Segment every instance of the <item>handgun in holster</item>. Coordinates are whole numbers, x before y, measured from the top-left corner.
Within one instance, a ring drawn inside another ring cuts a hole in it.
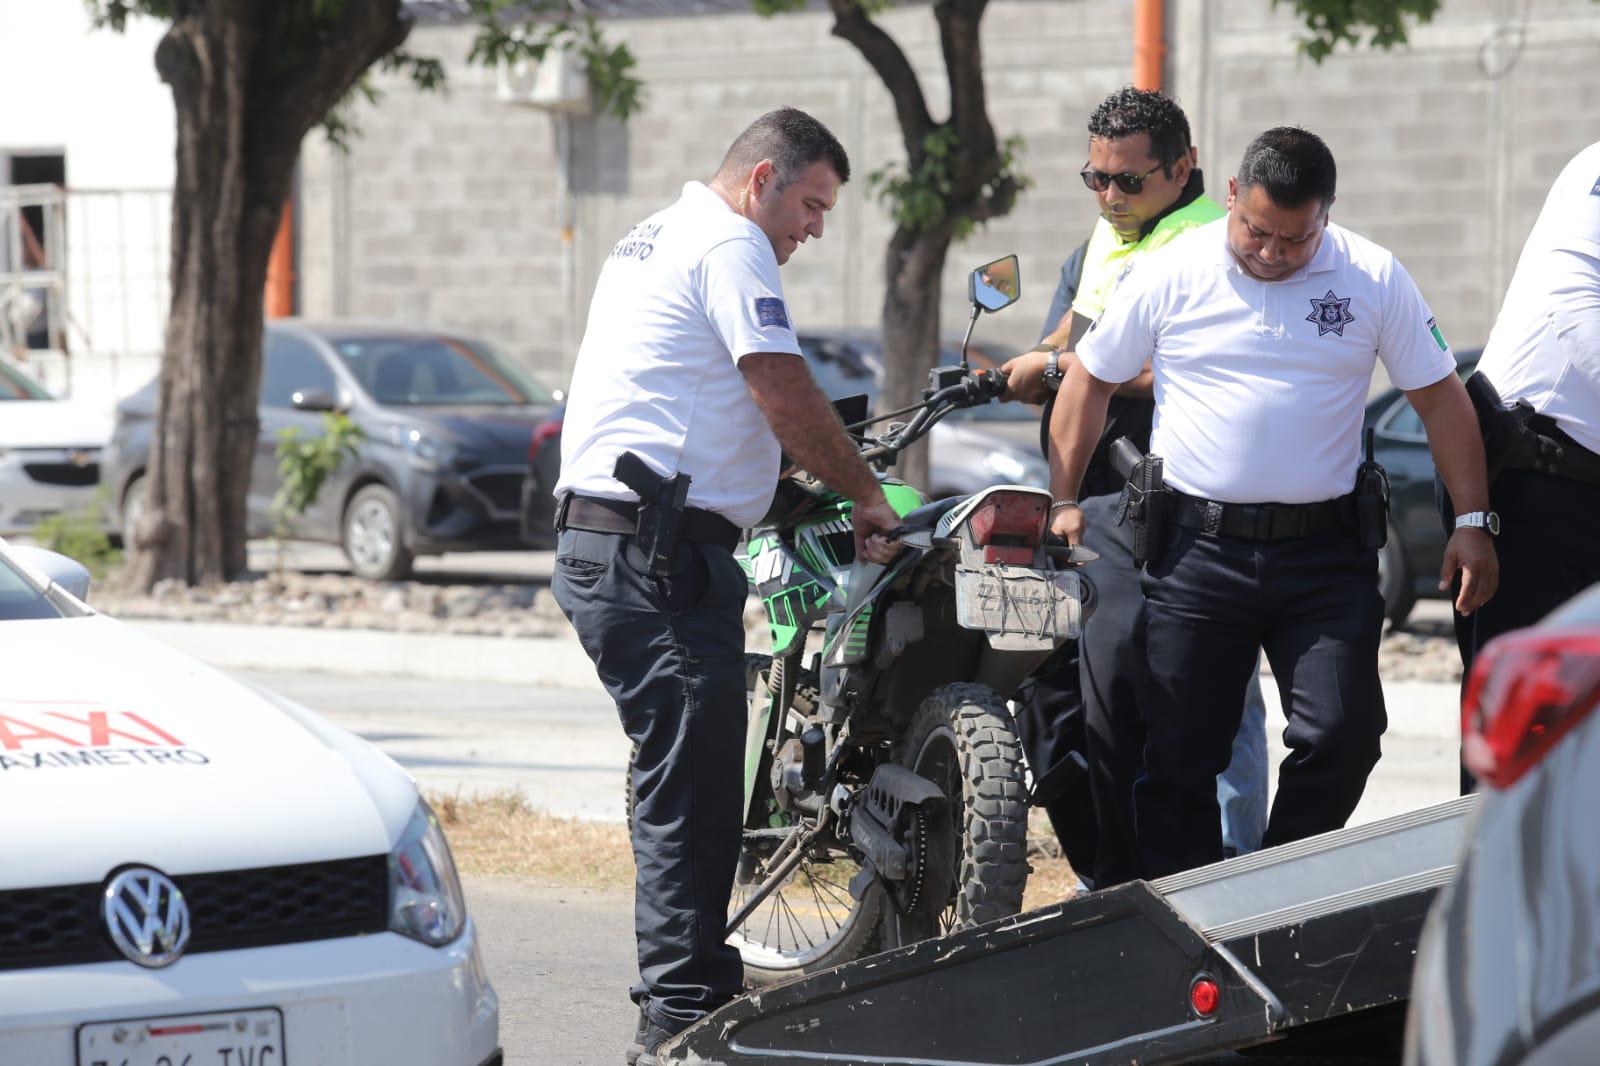
[[[1170,497],[1164,486],[1164,464],[1161,458],[1153,454],[1145,454],[1128,438],[1120,437],[1111,445],[1110,457],[1113,468],[1128,480],[1115,514],[1119,525],[1126,521],[1132,524],[1132,548],[1134,565],[1141,568],[1159,561],[1165,550],[1170,519]]]
[[[690,476],[681,472],[667,478],[657,474],[636,453],[622,452],[617,459],[612,475],[640,497],[636,523],[635,546],[645,559],[648,573],[656,578],[670,574],[681,534]]]
[[[1528,423],[1535,414],[1534,408],[1525,400],[1520,400],[1514,405],[1506,405],[1493,385],[1480,371],[1467,378],[1465,386],[1478,420],[1483,439],[1487,469],[1487,480],[1491,485],[1501,470],[1534,467],[1540,453],[1541,443],[1538,435]]]
[[[1365,458],[1358,468],[1355,491],[1358,540],[1363,547],[1374,550],[1383,548],[1387,540],[1390,485],[1385,469],[1376,461],[1374,451],[1374,429],[1368,428],[1365,432]]]

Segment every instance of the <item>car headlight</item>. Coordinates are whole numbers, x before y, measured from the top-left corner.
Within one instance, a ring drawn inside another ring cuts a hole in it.
[[[390,436],[392,443],[406,451],[413,464],[421,469],[434,470],[439,469],[447,463],[450,456],[449,447],[428,439],[419,428],[395,426],[390,429]]]
[[[465,926],[466,908],[462,888],[445,838],[434,813],[425,801],[420,801],[398,844],[389,856],[390,888],[390,930],[434,946],[447,944],[459,936]]]

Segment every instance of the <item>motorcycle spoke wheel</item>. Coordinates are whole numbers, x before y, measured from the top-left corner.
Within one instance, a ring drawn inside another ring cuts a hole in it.
[[[774,980],[834,965],[867,952],[858,950],[877,920],[876,889],[870,890],[863,901],[854,900],[849,891],[850,880],[860,871],[857,863],[838,853],[806,858],[770,895],[765,898],[728,939],[738,949],[749,974],[759,982],[765,977]],[[738,912],[767,878],[768,863],[758,863],[752,876],[735,882],[729,914]]]

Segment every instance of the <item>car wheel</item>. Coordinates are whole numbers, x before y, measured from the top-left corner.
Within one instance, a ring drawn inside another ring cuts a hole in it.
[[[147,496],[147,479],[142,473],[130,481],[123,494],[119,527],[119,533],[125,548],[132,548],[135,544],[135,533],[144,516]]]
[[[1388,526],[1386,543],[1378,553],[1378,586],[1385,605],[1384,612],[1393,627],[1398,628],[1403,626],[1416,602],[1414,585],[1397,532],[1392,525]]]
[[[371,580],[398,580],[411,573],[413,556],[404,544],[402,513],[399,498],[385,484],[370,484],[358,491],[347,506],[342,523],[342,546],[356,575]]]

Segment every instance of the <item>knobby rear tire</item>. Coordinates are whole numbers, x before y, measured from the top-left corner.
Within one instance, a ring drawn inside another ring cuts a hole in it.
[[[909,915],[899,915],[890,908],[885,920],[890,944],[902,945],[1019,913],[1030,868],[1026,859],[1027,799],[1022,748],[1009,708],[999,694],[980,684],[954,683],[938,687],[923,701],[893,753],[897,762],[936,783],[951,798],[951,814],[958,837],[956,882],[952,896],[937,907],[929,900]]]

